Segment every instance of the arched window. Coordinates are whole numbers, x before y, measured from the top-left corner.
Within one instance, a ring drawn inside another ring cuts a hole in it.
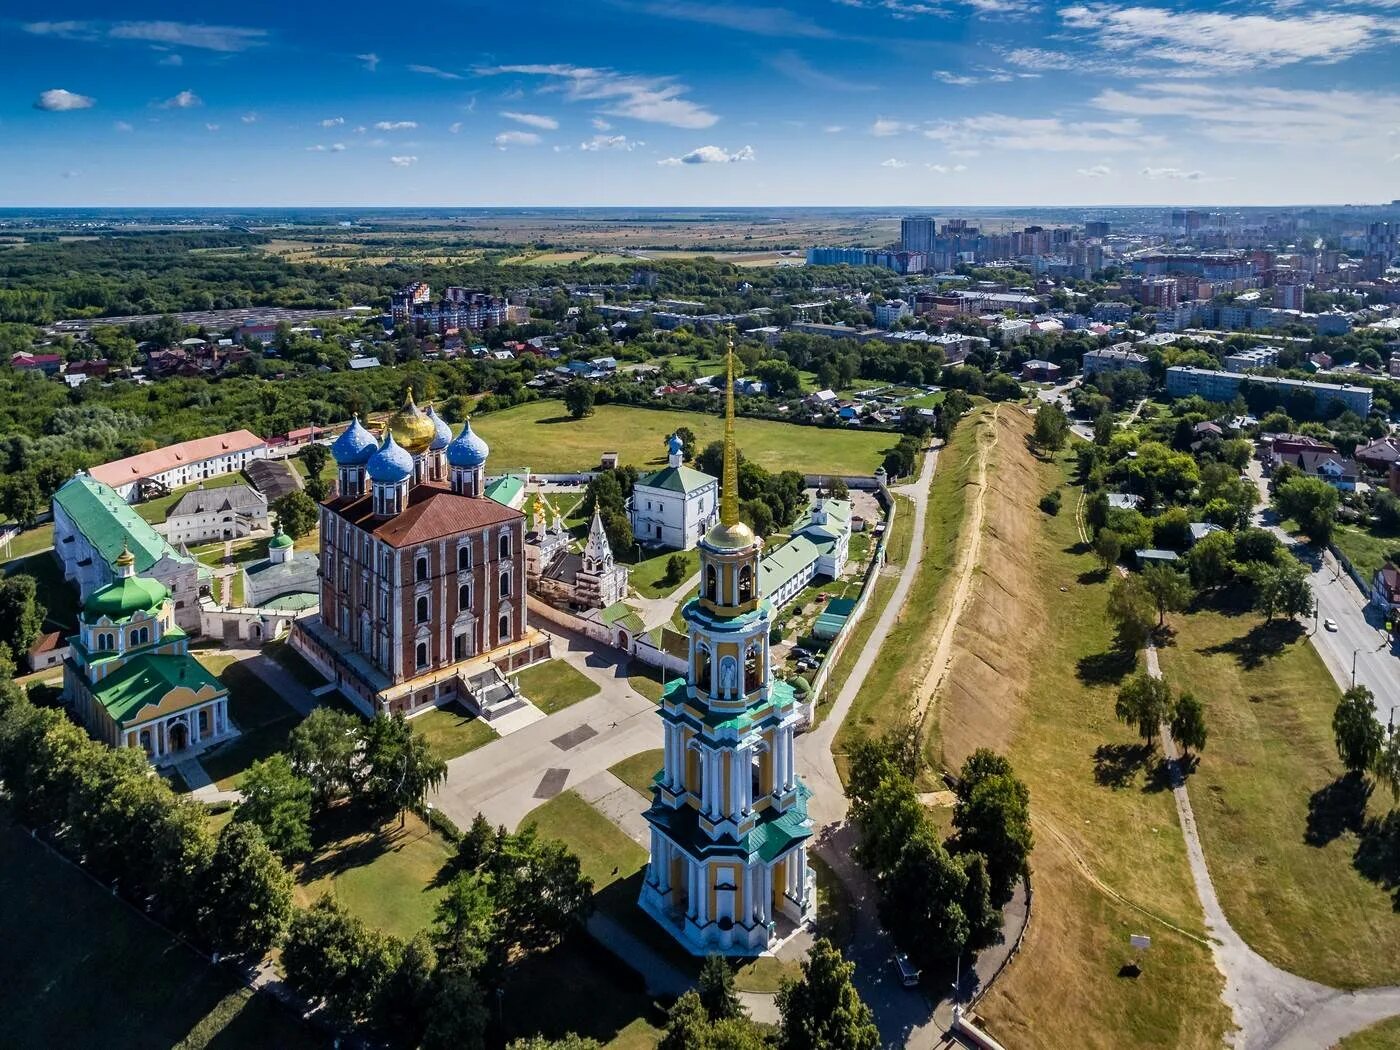
[[[419,596],[416,601],[416,623],[422,624],[427,622],[429,618],[429,600],[427,596]]]
[[[499,557],[502,559],[508,559],[511,555],[511,536],[507,533],[500,536],[499,543]]]
[[[752,571],[750,567],[746,565],[740,569],[739,576],[739,599],[740,603],[746,602],[752,599],[753,595],[753,588]]]
[[[416,561],[415,576],[416,582],[425,582],[428,578],[428,558],[425,556],[421,556]]]
[[[457,559],[457,566],[459,570],[471,569],[471,553],[469,545],[465,544],[458,548]]]
[[[718,575],[715,565],[708,565],[706,571],[705,596],[712,601],[719,601],[718,586]]]
[[[498,642],[505,642],[510,640],[511,632],[510,617],[508,613],[503,613],[500,617],[498,627]]]
[[[499,583],[499,593],[500,597],[509,597],[511,593],[511,575],[509,571],[501,572]]]
[[[97,646],[100,651],[110,651],[113,647],[113,639],[111,634],[105,632],[97,636]]]
[[[134,628],[130,633],[129,645],[135,646],[140,643],[140,631]]]
[[[423,668],[427,666],[428,662],[428,647],[426,642],[419,642],[416,647],[416,660],[418,668]]]
[[[459,611],[465,611],[471,609],[472,599],[472,589],[470,584],[464,584],[459,587],[458,602]]]

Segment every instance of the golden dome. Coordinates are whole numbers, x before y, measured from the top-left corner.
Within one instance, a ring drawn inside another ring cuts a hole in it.
[[[750,527],[741,522],[730,524],[716,523],[704,537],[704,542],[710,547],[721,550],[732,551],[748,549],[758,542],[757,536]]]
[[[388,419],[388,427],[397,444],[413,455],[421,455],[428,450],[436,434],[436,429],[432,421],[415,403],[410,390],[402,408]]]

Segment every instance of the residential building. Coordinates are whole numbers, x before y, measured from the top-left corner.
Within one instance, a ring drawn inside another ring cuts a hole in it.
[[[377,440],[356,420],[330,448],[338,471],[338,494],[321,504],[321,586],[319,613],[296,621],[291,644],[366,713],[413,713],[456,700],[490,720],[524,703],[503,675],[549,655],[549,640],[526,625],[524,515],[487,497],[485,490],[486,443],[466,424],[456,438],[435,412],[418,409],[411,398],[387,421],[382,440]]]
[[[904,317],[912,316],[913,311],[909,304],[901,299],[894,299],[876,305],[873,309],[874,322],[877,327],[887,329],[893,328],[896,322]]]
[[[1120,343],[1108,348],[1097,349],[1085,352],[1082,356],[1081,367],[1083,374],[1086,378],[1098,372],[1112,372],[1130,370],[1145,371],[1150,361],[1147,357],[1132,350],[1132,344]]]
[[[1132,304],[1126,302],[1112,301],[1103,301],[1094,305],[1091,310],[1091,315],[1095,320],[1105,322],[1127,322],[1132,316]]]
[[[1174,310],[1178,302],[1178,285],[1176,279],[1169,277],[1150,277],[1144,279],[1139,287],[1138,293],[1140,302],[1149,309]]]
[[[1287,378],[1243,374],[1173,365],[1166,370],[1166,392],[1173,397],[1196,395],[1215,401],[1232,401],[1244,382],[1266,386],[1277,391],[1280,397],[1288,397],[1296,392],[1311,396],[1316,413],[1325,413],[1333,402],[1338,402],[1345,408],[1364,418],[1370,414],[1372,403],[1372,391],[1369,387],[1330,384]]]
[[[799,927],[815,908],[815,881],[805,852],[813,829],[806,810],[810,791],[795,774],[795,737],[800,718],[793,688],[773,675],[769,645],[775,607],[760,587],[761,539],[740,521],[732,385],[727,384],[722,505],[718,521],[700,543],[701,581],[699,594],[682,607],[689,640],[685,677],[668,682],[660,702],[664,746],[663,766],[653,782],[651,803],[644,815],[651,828],[650,856],[638,904],[691,953],[752,956],[768,950],[783,936],[778,919]],[[732,381],[732,347],[727,368]]]
[[[416,281],[408,284],[391,296],[391,317],[396,325],[409,323],[415,307],[427,304],[431,298],[431,288],[426,282]]]
[[[1274,307],[1281,309],[1302,312],[1305,308],[1305,297],[1306,287],[1300,284],[1281,284],[1274,287]]]
[[[91,477],[109,486],[130,503],[164,493],[175,488],[241,471],[248,463],[266,456],[268,447],[263,439],[245,429],[182,442],[90,468]]]
[[[634,486],[629,510],[634,537],[642,544],[684,550],[693,549],[713,522],[718,509],[718,481],[714,477],[684,465],[681,440],[673,435],[668,440],[668,465],[659,471],[640,477]],[[733,396],[731,382],[728,396]]]
[[[1391,437],[1384,437],[1357,448],[1352,455],[1365,468],[1379,473],[1388,474],[1392,466],[1400,461],[1400,442]]]
[[[1047,382],[1055,382],[1061,377],[1062,371],[1061,366],[1052,362],[1044,360],[1027,360],[1022,367],[1022,376],[1026,381]]]
[[[1273,368],[1278,366],[1279,358],[1279,351],[1277,347],[1260,345],[1247,350],[1236,351],[1224,357],[1223,362],[1227,371],[1241,373],[1256,369]]]
[[[156,579],[136,575],[137,557],[127,548],[116,559],[117,579],[86,596],[79,618],[79,632],[70,639],[70,653],[64,664],[63,700],[94,737],[114,747],[139,748],[156,764],[178,761],[237,732],[229,720],[227,688],[188,652],[189,636],[176,624],[175,604],[169,589]]]
[[[933,253],[936,248],[936,239],[935,218],[931,217],[907,217],[901,220],[900,248],[906,251],[912,252]]]
[[[1356,488],[1361,472],[1357,462],[1332,451],[1320,450],[1309,450],[1276,456],[1275,465],[1287,463],[1306,476],[1322,480],[1342,491],[1351,491]]]
[[[1400,571],[1391,561],[1386,561],[1383,566],[1373,574],[1370,599],[1387,619],[1393,619],[1400,611]]]
[[[269,528],[268,500],[260,491],[248,485],[236,484],[214,488],[200,487],[187,493],[168,511],[164,528],[165,538],[173,545],[202,543],[243,538]]]
[[[54,521],[54,552],[63,569],[64,578],[77,585],[80,601],[122,578],[119,560],[124,553],[134,556],[134,572],[161,584],[170,592],[174,605],[175,622],[190,633],[200,631],[199,597],[207,591],[213,572],[188,555],[176,550],[111,487],[80,471],[54,494],[52,505]]]

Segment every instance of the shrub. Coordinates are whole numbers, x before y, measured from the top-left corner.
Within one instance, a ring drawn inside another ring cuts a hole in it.
[[[1039,506],[1042,511],[1050,515],[1057,515],[1060,509],[1062,501],[1061,492],[1057,489],[1042,496],[1039,502]]]

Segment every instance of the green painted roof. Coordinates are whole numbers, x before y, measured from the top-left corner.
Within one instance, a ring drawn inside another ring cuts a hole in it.
[[[766,596],[774,594],[819,558],[819,547],[803,536],[796,536],[762,560],[760,567],[760,593]]]
[[[91,687],[94,695],[117,723],[125,723],[136,719],[145,707],[158,705],[171,690],[184,686],[196,691],[211,685],[221,696],[227,692],[223,684],[191,655],[172,655],[143,654],[132,658],[122,667]]]
[[[687,493],[694,492],[716,482],[716,478],[687,466],[674,467],[668,466],[658,472],[638,478],[636,485]]]
[[[111,487],[85,474],[78,474],[68,481],[55,493],[53,499],[64,511],[109,566],[113,566],[124,547],[129,548],[135,559],[136,573],[146,573],[164,556],[187,564],[194,560],[179,553]]]
[[[285,533],[279,531],[272,539],[269,543],[269,549],[284,549],[293,545],[292,539]]]
[[[485,496],[505,506],[512,506],[523,490],[525,482],[520,476],[507,475],[488,482],[485,488]]]
[[[104,616],[115,622],[124,621],[139,612],[156,612],[169,597],[170,591],[156,579],[131,576],[119,579],[111,584],[92,593],[84,603],[83,617],[86,622],[94,622]]]
[[[759,812],[753,830],[737,839],[726,837],[712,839],[700,827],[700,813],[686,805],[675,808],[655,803],[643,814],[649,822],[662,830],[667,837],[692,856],[714,856],[737,855],[772,863],[790,849],[810,837],[813,831],[808,824],[807,800],[812,792],[798,780],[794,804],[781,814],[770,806]]]
[[[610,626],[618,626],[636,635],[645,632],[645,626],[636,608],[623,601],[619,601],[603,609],[600,614],[602,622]]]

